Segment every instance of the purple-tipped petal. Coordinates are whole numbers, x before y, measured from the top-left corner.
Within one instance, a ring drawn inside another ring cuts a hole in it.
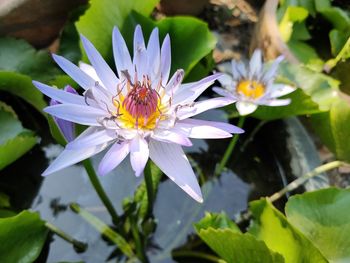
[[[233,92],[229,92],[228,90],[221,88],[217,87],[213,87],[213,91],[220,95],[224,97],[231,98],[233,100],[237,100],[237,96]]]
[[[179,88],[182,81],[184,77],[184,72],[181,68],[174,73],[174,74],[167,85],[166,85],[165,89],[169,95],[173,95],[178,89]]]
[[[191,138],[203,139],[222,138],[227,138],[232,137],[231,133],[242,133],[243,130],[233,125],[225,123],[209,121],[200,120],[196,119],[188,119],[177,122],[175,126],[175,129],[187,136]]]
[[[150,36],[149,41],[147,46],[148,74],[151,79],[152,80],[160,78],[160,70],[161,66],[160,55],[160,50],[159,37],[158,28],[154,28]]]
[[[134,53],[133,64],[135,65],[137,73],[138,79],[138,80],[142,80],[143,75],[145,75],[148,70],[147,69],[147,53],[146,49],[143,35],[142,30],[140,25],[137,25],[134,34],[134,50],[133,48]]]
[[[217,98],[209,99],[197,102],[192,106],[190,107],[185,107],[181,108],[177,111],[177,115],[178,119],[182,120],[193,116],[201,113],[208,110],[225,106],[235,102],[233,99],[225,97],[221,97]]]
[[[148,143],[142,138],[138,136],[137,136],[131,141],[130,146],[130,159],[131,165],[137,177],[141,175],[146,165],[147,161],[149,157],[149,152]]]
[[[274,106],[285,106],[291,103],[291,99],[270,99],[272,100],[259,101],[260,106],[261,105]]]
[[[72,63],[68,60],[63,57],[53,54],[52,56],[55,61],[62,69],[65,73],[66,73],[74,80],[84,89],[86,90],[91,87],[95,85],[95,80],[93,79],[85,73],[77,66]]]
[[[71,150],[65,149],[50,165],[43,173],[44,174],[41,175],[46,176],[60,170],[77,163],[94,155],[104,150],[107,146],[107,144],[104,144],[96,146],[90,148],[86,148],[78,150]]]
[[[163,42],[161,49],[161,70],[162,82],[162,86],[164,87],[168,81],[171,67],[171,51],[170,38],[168,34],[167,34]]]
[[[284,56],[280,55],[282,56],[277,57],[273,62],[271,66],[267,72],[263,74],[262,81],[266,83],[267,82],[274,78],[278,69],[279,64],[284,60]]]
[[[85,105],[85,101],[83,96],[77,95],[76,96],[77,93],[70,92],[68,91],[55,88],[49,86],[44,84],[37,81],[33,81],[33,83],[41,92],[49,97],[54,100],[60,103],[67,103],[72,104]],[[69,86],[69,87],[75,91],[74,89]]]
[[[169,130],[158,130],[151,136],[156,140],[158,140],[164,142],[171,143],[175,143],[184,146],[192,146],[192,142],[184,135],[180,133]]]
[[[197,179],[185,154],[180,146],[175,144],[160,142],[151,139],[149,146],[150,150],[150,157],[153,162],[173,181],[188,194],[194,199],[198,202],[202,203],[203,201],[201,190],[198,183]]]
[[[102,110],[94,108],[88,106],[84,106],[71,104],[60,104],[58,105],[50,106],[45,108],[44,111],[58,118],[77,123],[84,125],[99,126],[101,125],[96,120],[100,118],[106,117],[106,112]]]
[[[125,141],[121,143],[115,142],[112,146],[107,152],[104,156],[99,165],[98,169],[98,173],[101,177],[105,175],[111,171],[121,163],[129,153],[129,142]]]
[[[86,148],[102,144],[110,141],[116,139],[117,135],[115,131],[111,130],[107,130],[102,128],[102,130],[96,131],[94,133],[83,136],[80,136],[75,140],[71,142],[66,145],[66,149],[76,150],[79,149]]]
[[[202,94],[209,86],[213,84],[215,80],[219,78],[222,74],[221,73],[217,73],[215,74],[207,77],[199,81],[182,85],[180,87],[174,95],[173,102],[174,105],[191,103],[198,98],[198,96]]]
[[[81,35],[81,39],[85,50],[88,57],[98,76],[101,80],[105,87],[111,92],[115,92],[117,91],[116,87],[119,82],[118,78],[116,77],[114,73],[109,66],[105,61],[100,54],[93,45],[88,39]]]
[[[130,54],[125,41],[117,27],[114,27],[113,32],[113,48],[114,58],[119,78],[122,78],[123,74],[121,72],[126,70],[131,75],[129,76],[134,76],[134,70]]]

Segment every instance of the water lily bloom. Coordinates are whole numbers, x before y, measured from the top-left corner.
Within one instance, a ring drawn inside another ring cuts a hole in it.
[[[172,180],[193,198],[199,202],[203,200],[198,182],[189,162],[181,146],[191,146],[190,138],[223,138],[232,137],[231,133],[242,133],[241,129],[226,123],[208,121],[190,118],[195,115],[210,109],[227,105],[231,101],[226,98],[216,98],[195,102],[199,95],[213,83],[220,75],[216,74],[205,78],[197,82],[181,84],[184,76],[183,70],[177,70],[169,81],[171,58],[170,39],[168,34],[160,47],[157,27],[152,32],[146,47],[141,27],[137,26],[134,33],[133,58],[131,58],[125,42],[118,29],[114,27],[113,34],[113,50],[117,74],[115,74],[89,40],[81,36],[82,43],[91,65],[80,63],[80,68],[59,55],[53,55],[54,61],[85,90],[82,96],[65,92],[35,81],[33,82],[39,90],[51,98],[62,103],[45,108],[46,112],[58,118],[88,126],[90,126],[74,140],[66,145],[64,150],[46,170],[42,175],[47,175],[88,158],[102,151],[110,146],[99,164],[98,175],[105,175],[118,166],[129,153],[132,168],[137,176],[141,175],[149,158]]]
[[[75,124],[70,121],[68,121],[55,117],[53,117],[54,120],[56,124],[63,136],[66,140],[68,142],[74,140],[75,136]],[[76,90],[70,86],[68,84],[64,89],[64,91],[74,94],[78,94]],[[53,99],[51,99],[50,104],[50,106],[52,106],[60,104],[61,103]]]
[[[260,50],[255,50],[248,65],[245,65],[242,61],[237,62],[233,60],[232,63],[232,76],[226,75],[221,76],[219,80],[224,88],[214,87],[213,90],[217,93],[227,98],[230,98],[232,103],[236,102],[236,107],[240,115],[247,115],[254,112],[259,105],[276,106],[282,106],[287,105],[291,102],[290,99],[277,99],[278,97],[286,95],[294,91],[296,88],[283,84],[274,84],[275,77],[279,64],[283,60],[283,56],[280,56],[274,60],[270,68],[267,71],[265,66],[262,61],[262,55]]]

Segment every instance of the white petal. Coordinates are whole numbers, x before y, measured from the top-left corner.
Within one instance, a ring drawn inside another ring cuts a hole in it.
[[[156,139],[157,140],[169,143],[174,143],[185,146],[192,146],[192,143],[184,134],[169,130],[158,130],[160,129],[156,130],[152,136],[152,138]]]
[[[254,104],[250,102],[241,101],[237,101],[239,102],[236,102],[236,107],[240,115],[243,116],[250,114],[256,110],[258,106],[259,105]]]
[[[179,145],[175,144],[160,142],[153,140],[151,140],[149,145],[150,149],[150,157],[155,164],[173,181],[195,200],[201,203],[203,200],[200,188],[195,175],[187,158],[182,149]]]
[[[45,176],[72,165],[77,163],[94,155],[100,152],[106,148],[108,144],[106,144],[108,143],[88,148],[81,149],[77,150],[71,150],[65,149],[50,165],[43,173],[42,175]]]
[[[296,90],[296,88],[288,85],[280,84],[273,84],[270,91],[269,96],[271,98],[275,98],[286,95]]]
[[[59,104],[57,105],[51,106],[44,108],[44,111],[56,117],[69,121],[81,124],[83,125],[100,126],[100,125],[97,121],[98,118],[104,117],[107,115],[105,111],[98,109],[92,107],[79,105],[69,104]]]
[[[267,72],[263,74],[262,81],[263,82],[267,83],[268,82],[275,77],[279,64],[280,64],[282,60],[283,62],[284,56],[280,56],[276,58]]]
[[[81,61],[79,63],[79,68],[92,78],[95,82],[93,86],[96,86],[96,82],[98,82],[100,86],[104,87],[105,88],[104,84],[102,82],[98,76],[95,69],[92,66]]]
[[[122,71],[123,71],[127,70],[130,75],[130,76],[134,76],[134,70],[130,54],[124,39],[121,34],[118,28],[114,26],[113,33],[113,49],[115,64],[117,68],[119,78],[122,78]]]
[[[114,143],[104,156],[99,165],[98,170],[98,175],[102,176],[105,175],[111,171],[121,163],[129,153],[129,142],[126,141],[122,143]]]
[[[133,64],[135,65],[137,73],[138,78],[139,82],[141,80],[142,82],[142,78],[147,72],[147,54],[143,35],[142,30],[140,25],[137,25],[134,34],[134,47],[133,52],[134,50]]]
[[[70,150],[76,149],[80,149],[102,144],[110,141],[115,139],[117,136],[116,132],[111,130],[107,130],[103,128],[102,130],[95,131],[94,133],[83,136],[80,136],[66,145],[66,149],[72,149]]]
[[[168,34],[167,34],[163,42],[161,49],[161,70],[162,82],[162,86],[165,86],[168,81],[169,76],[171,67],[171,53],[170,38]]]
[[[237,61],[239,62],[235,62],[235,66],[237,73],[238,71],[239,79],[243,78],[246,79],[248,78],[248,76],[245,64],[241,61]]]
[[[74,104],[85,105],[85,101],[83,96],[77,95],[60,89],[54,88],[39,82],[35,81],[33,81],[33,83],[42,93],[55,100],[62,103],[67,103]]]
[[[257,49],[254,51],[249,63],[249,78],[252,78],[258,76],[262,70],[262,57],[261,50],[259,49]]]
[[[63,57],[53,54],[52,56],[56,63],[61,67],[64,72],[68,74],[71,78],[77,82],[82,88],[86,90],[91,87],[95,85],[95,80],[93,79],[85,73],[78,67]]]
[[[261,101],[257,102],[261,105],[274,106],[285,106],[291,103],[291,99],[272,99],[274,100],[269,100]]]
[[[130,157],[131,165],[137,177],[141,175],[144,169],[147,162],[149,156],[149,152],[148,143],[142,138],[138,136],[137,136],[131,141],[130,146]]]
[[[101,80],[105,87],[112,92],[116,92],[116,88],[119,81],[117,77],[116,77],[114,73],[90,41],[83,36],[81,35],[82,42],[87,55],[92,65],[95,69],[98,76]]]
[[[198,98],[198,96],[204,92],[209,86],[213,84],[215,80],[219,78],[222,74],[221,73],[217,73],[215,74],[207,77],[197,82],[189,83],[180,86],[177,91],[174,95],[173,99],[173,103],[174,105],[191,103]]]
[[[158,28],[154,28],[150,36],[149,41],[147,46],[148,74],[150,77],[152,81],[160,78],[160,69],[161,65],[160,56],[160,50],[159,37]]]
[[[208,110],[225,106],[235,102],[233,99],[224,97],[220,97],[218,98],[208,99],[194,103],[194,105],[186,107],[181,108],[177,111],[177,115],[178,119],[182,120],[193,116],[201,113]]]
[[[233,125],[226,123],[207,121],[195,119],[185,119],[187,120],[180,121],[175,125],[174,129],[177,129],[185,135],[191,138],[204,139],[221,138],[225,138],[232,137],[231,133],[242,133],[243,130]]]
[[[166,93],[172,96],[178,89],[179,88],[182,81],[184,77],[184,72],[181,68],[174,73],[174,74],[167,85],[166,84],[165,90],[168,92]]]
[[[231,92],[223,88],[215,87],[213,87],[213,91],[222,96],[230,98],[233,100],[236,100],[237,99],[233,92]]]
[[[233,82],[232,76],[231,76],[227,74],[225,74],[221,75],[218,79],[218,80],[221,84],[222,86],[227,87],[231,87]]]

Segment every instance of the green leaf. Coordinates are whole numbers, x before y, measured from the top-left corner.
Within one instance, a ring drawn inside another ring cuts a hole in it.
[[[250,203],[250,209],[254,218],[253,224],[248,231],[258,239],[264,241],[270,250],[280,253],[284,258],[286,263],[305,262],[328,262],[322,255],[318,249],[298,230],[289,223],[283,214],[276,209],[270,202],[265,199],[262,199],[258,201],[254,201]]]
[[[36,143],[37,139],[33,132],[23,128],[20,122],[17,118],[11,107],[3,103],[0,103],[0,161],[0,170],[16,160],[32,148]]]
[[[42,93],[33,85],[30,77],[18,73],[12,72],[0,71],[0,91],[5,91],[20,97],[30,104],[35,108],[42,113],[42,109],[47,105],[43,98]]]
[[[350,195],[350,189],[343,189],[329,188],[293,196],[289,199],[286,205],[286,214],[289,222],[297,228],[310,240],[314,243],[314,244],[330,262],[350,262],[350,215],[349,211]]]
[[[240,230],[234,222],[223,212],[219,214],[211,213],[206,213],[205,217],[195,224],[195,228],[200,237],[222,258],[227,262],[269,262],[285,262],[282,256],[269,250],[264,242],[256,240],[250,233],[242,234]]]
[[[160,39],[163,39],[167,33],[170,35],[171,45],[172,73],[181,68],[184,70],[187,76],[191,70],[201,71],[207,73],[212,69],[213,65],[212,60],[207,58],[202,67],[202,69],[194,69],[196,65],[214,49],[216,44],[216,39],[210,31],[206,23],[194,17],[181,17],[183,16],[169,17],[165,18],[158,21],[154,21],[134,12],[129,17],[129,19],[125,29],[124,27],[122,32],[133,32],[134,27],[138,24],[141,24],[145,35],[146,40],[155,26],[159,28]],[[130,47],[132,42],[132,35],[124,34]],[[202,72],[197,75],[203,77]]]
[[[25,41],[20,39],[6,38],[0,38],[0,70],[7,71],[11,71],[21,73],[29,76],[37,80],[42,80],[42,81],[51,79],[53,75],[57,74],[59,71],[55,66],[48,52],[46,51],[37,51],[29,44]]]
[[[11,204],[10,206],[10,199],[8,195],[2,192],[0,192],[0,208],[10,208]]]
[[[332,68],[338,64],[338,62],[345,60],[349,58],[350,58],[350,37],[349,37],[344,45],[341,49],[340,51],[334,59],[331,59],[326,62],[325,67],[327,70],[331,70]]]
[[[27,211],[24,211],[14,217],[2,218],[0,220],[0,242],[1,244],[0,249],[1,261],[3,262],[30,263],[35,261],[41,251],[47,235],[47,230],[45,226],[45,222],[41,220],[38,214]]]
[[[293,28],[293,24],[296,22],[301,22],[306,19],[307,15],[308,17],[308,12],[305,8],[296,6],[288,6],[281,21],[279,24],[279,30],[282,38],[284,42],[288,42],[290,39],[292,35]]]
[[[207,229],[207,228],[211,227],[215,229],[231,229],[232,231],[240,233],[241,232],[237,225],[223,212],[219,214],[217,213],[212,213],[206,212],[205,217],[200,220],[199,222],[195,223],[195,227],[197,232],[198,232],[203,229]]]
[[[283,118],[290,116],[297,115],[313,114],[329,110],[334,100],[336,99],[339,82],[336,80],[324,74],[313,71],[301,65],[294,65],[283,63],[279,69],[280,76],[279,80],[292,85],[299,87],[298,89],[286,97],[290,98],[292,101],[290,105],[277,107],[259,106],[258,110],[252,115],[255,117],[261,119],[269,120]]]
[[[309,45],[304,42],[296,40],[292,40],[288,42],[288,47],[297,58],[299,60],[305,64],[308,64],[311,60],[318,59],[319,59],[319,57],[316,51],[313,47]]]
[[[334,28],[340,31],[342,31],[349,30],[350,26],[350,20],[349,16],[346,12],[341,9],[337,7],[328,7],[330,8],[325,8],[320,10],[319,12],[330,22],[331,22]]]
[[[349,42],[347,42],[350,36],[350,33],[346,34],[345,32],[334,29],[330,31],[329,36],[330,40],[331,48],[332,55],[337,56],[338,56],[341,51],[344,52],[345,52],[346,49],[348,53],[349,51],[349,46],[350,46]],[[341,59],[337,59],[338,62]],[[344,48],[344,51],[341,50]]]
[[[112,61],[112,31],[114,26],[122,28],[127,17],[133,9],[134,10],[146,16],[150,15],[159,0],[149,0],[147,1],[141,0],[123,1],[117,0],[90,0],[90,7],[75,25],[79,33],[82,34],[90,40],[101,54],[107,61]],[[87,62],[87,57],[83,53],[83,60]]]
[[[346,138],[349,138],[350,134],[349,124],[350,122],[350,106],[348,102],[341,98],[337,98],[337,100],[333,103],[329,112],[324,113],[315,115],[311,118],[314,129],[320,137],[325,145],[341,160],[350,161],[350,141]]]

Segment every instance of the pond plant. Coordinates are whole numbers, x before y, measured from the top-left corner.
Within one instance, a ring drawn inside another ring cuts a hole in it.
[[[92,0],[72,11],[58,38],[58,44],[39,51],[25,40],[6,36],[0,37],[0,262],[233,262],[350,262],[350,195],[347,171],[350,158],[350,128],[349,80],[350,29],[349,6],[339,1],[284,1],[267,0],[259,17],[251,18],[257,29],[252,37],[250,59],[247,53],[219,61],[215,56],[217,40],[205,21],[193,16],[166,16],[166,1],[148,0]],[[243,10],[238,0],[233,6],[214,2],[230,14]],[[274,24],[266,30],[264,20],[272,14]],[[270,47],[263,41],[265,34],[272,38]],[[213,22],[205,15],[208,9],[201,9],[201,17]],[[325,25],[325,33],[317,27],[318,23]],[[339,183],[342,174],[345,179]]]

